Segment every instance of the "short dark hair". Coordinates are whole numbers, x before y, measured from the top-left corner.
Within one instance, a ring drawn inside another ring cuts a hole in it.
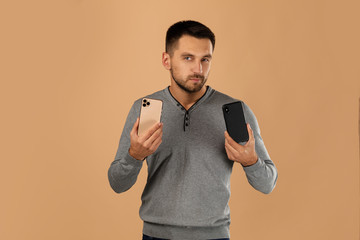
[[[172,50],[174,46],[180,38],[184,35],[189,35],[201,39],[206,38],[210,40],[212,44],[212,46],[214,51],[215,43],[215,36],[213,32],[206,26],[196,21],[190,20],[186,20],[188,21],[180,21],[174,24],[167,30],[166,39],[166,49],[165,47],[166,52],[171,54]]]

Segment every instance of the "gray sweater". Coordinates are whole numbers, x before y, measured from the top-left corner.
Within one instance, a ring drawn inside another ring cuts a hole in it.
[[[155,237],[170,239],[209,239],[229,237],[230,211],[228,204],[230,195],[230,178],[234,162],[228,159],[226,154],[224,133],[226,129],[222,111],[222,104],[238,101],[209,87],[205,93],[187,112],[171,94],[168,87],[145,97],[163,100],[163,107],[161,119],[163,123],[163,132],[162,143],[154,153],[146,158],[148,169],[147,182],[141,198],[140,216],[144,223],[143,233]],[[140,112],[142,98],[135,101],[129,113],[121,136],[119,146],[115,158],[108,171],[109,182],[113,190],[118,193],[122,193],[133,186],[144,162],[132,158],[128,152],[130,145],[130,132]],[[247,167],[243,167],[249,183],[257,190],[267,194],[271,192],[275,186],[277,178],[277,171],[268,154],[260,134],[260,130],[255,116],[248,106],[243,102],[245,121],[250,124],[255,136],[255,147],[258,158],[257,163]]]

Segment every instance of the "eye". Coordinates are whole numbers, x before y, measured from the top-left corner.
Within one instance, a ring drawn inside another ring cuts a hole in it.
[[[191,60],[191,57],[188,56],[183,59],[187,60]]]
[[[211,61],[207,58],[202,59],[203,62],[207,62]]]

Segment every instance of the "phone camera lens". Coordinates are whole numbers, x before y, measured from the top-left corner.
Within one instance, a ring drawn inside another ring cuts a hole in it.
[[[150,104],[150,102],[145,103],[149,106]]]
[[[148,101],[145,99],[142,101],[145,103]]]
[[[144,102],[143,107],[146,107],[146,104]]]

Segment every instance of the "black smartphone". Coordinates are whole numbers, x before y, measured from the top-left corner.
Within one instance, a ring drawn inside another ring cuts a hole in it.
[[[224,118],[226,126],[227,131],[234,141],[238,143],[242,142],[246,142],[249,140],[249,136],[247,128],[243,110],[242,103],[239,101],[231,103],[225,104],[222,106]]]

